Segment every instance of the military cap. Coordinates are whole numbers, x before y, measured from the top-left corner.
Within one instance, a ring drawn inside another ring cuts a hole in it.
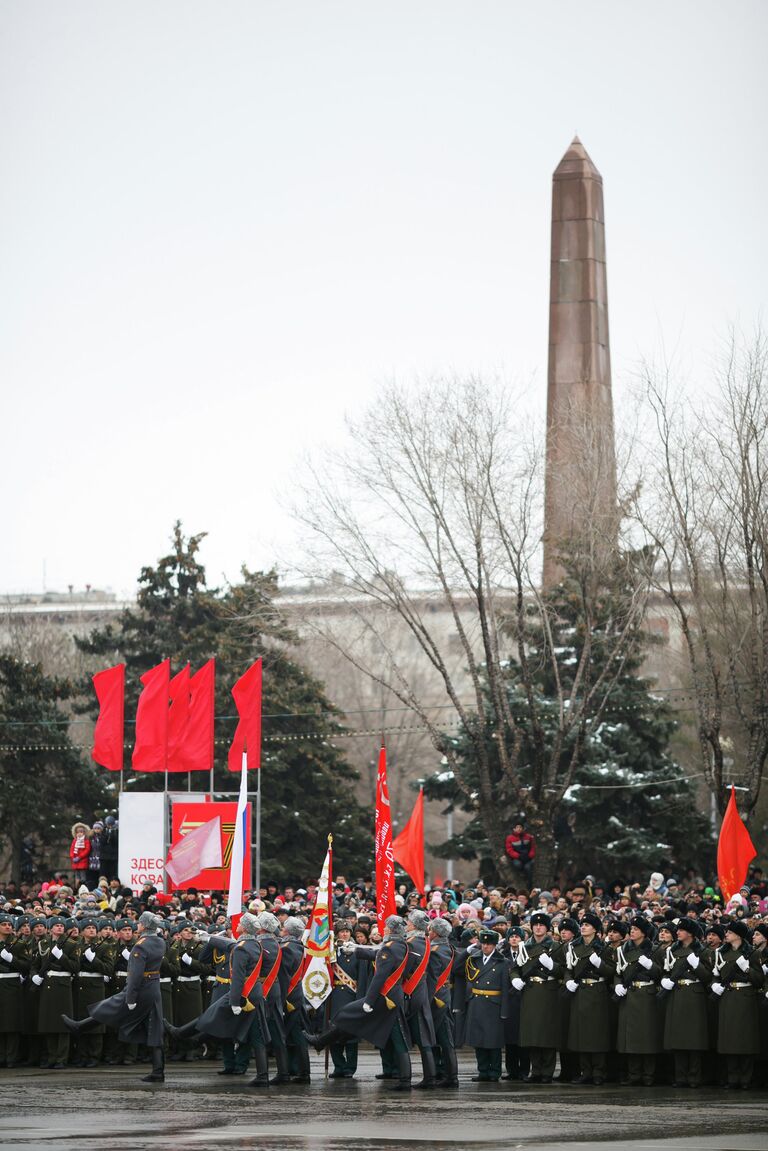
[[[48,927],[48,919],[42,915],[37,916],[30,918],[30,926],[33,928],[39,926]]]
[[[334,932],[337,934],[343,931],[348,932],[352,932],[352,925],[347,919],[341,919],[334,922]]]
[[[635,916],[631,922],[630,926],[639,929],[645,936],[647,938],[653,939],[655,933],[653,924],[649,919],[644,916]]]
[[[597,933],[602,933],[603,929],[602,923],[598,915],[589,911],[584,914],[582,921],[582,925],[585,923],[591,925]]]
[[[719,923],[710,923],[704,928],[705,934],[714,934],[719,938],[720,942],[723,942],[725,935],[725,929],[723,925]]]
[[[404,920],[397,915],[389,915],[385,921],[385,933],[389,936],[393,938],[405,939],[406,927]]]
[[[99,930],[112,929],[114,930],[116,925],[114,919],[109,917],[99,917],[97,920],[97,926]]]
[[[15,919],[10,914],[6,913],[0,913],[0,923],[9,923],[15,927]]]
[[[430,922],[430,929],[435,936],[446,939],[450,936],[452,928],[448,920],[441,918],[436,918]]]
[[[618,933],[623,939],[628,935],[629,926],[624,920],[610,920],[605,927],[606,934],[613,932]]]
[[[133,932],[136,928],[135,922],[127,918],[116,920],[115,925],[115,929],[119,931],[123,929],[130,928]]]
[[[415,909],[408,914],[408,921],[412,928],[418,932],[425,933],[429,928],[431,921],[427,913],[419,909]]]
[[[681,930],[690,934],[697,939],[701,939],[703,935],[703,931],[701,923],[697,920],[687,917],[682,917],[677,924],[677,931]]]
[[[42,920],[44,921],[49,930],[55,926],[60,925],[66,928],[66,919],[59,915],[52,915],[46,920]]]
[[[467,945],[477,938],[478,933],[476,928],[468,928],[461,932],[460,941],[461,945]]]
[[[478,935],[479,942],[482,944],[491,944],[495,945],[499,943],[500,937],[496,931],[488,929],[481,929]]]
[[[759,934],[768,941],[768,923],[764,922],[758,922],[753,929],[753,935]]]
[[[34,917],[27,913],[24,913],[17,918],[16,925],[16,930],[20,929],[22,926],[31,925]]]
[[[561,933],[564,929],[570,931],[574,936],[578,936],[580,932],[580,927],[578,921],[570,917],[566,917],[561,921],[559,929]]]
[[[74,928],[79,928],[79,924],[77,920],[71,917],[67,917],[64,919],[65,929],[68,931]]]
[[[743,941],[747,940],[749,935],[748,925],[743,920],[731,920],[724,924],[726,933],[731,932],[737,935]]]
[[[551,917],[544,912],[539,911],[532,914],[530,918],[530,923],[531,927],[538,925],[543,925],[549,930],[551,923]]]
[[[506,938],[509,939],[513,937],[517,937],[524,941],[526,934],[523,926],[518,924],[509,927],[506,933]]]

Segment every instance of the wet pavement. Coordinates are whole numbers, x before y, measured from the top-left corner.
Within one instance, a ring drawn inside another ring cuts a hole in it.
[[[468,1053],[461,1058],[461,1089],[397,1094],[373,1078],[381,1066],[375,1053],[364,1052],[355,1080],[325,1080],[323,1058],[313,1056],[313,1084],[273,1088],[266,1094],[247,1087],[248,1078],[219,1077],[217,1063],[169,1064],[165,1085],[142,1084],[143,1066],[52,1072],[22,1069],[0,1071],[0,1108],[3,1147],[31,1151],[135,1151],[208,1151],[220,1147],[297,1151],[401,1151],[415,1147],[430,1151],[457,1151],[467,1148],[587,1151],[598,1141],[604,1151],[625,1151],[640,1146],[646,1151],[763,1151],[768,1147],[768,1092],[703,1089],[697,1092],[658,1088],[528,1086],[520,1083],[472,1084],[473,1063]]]

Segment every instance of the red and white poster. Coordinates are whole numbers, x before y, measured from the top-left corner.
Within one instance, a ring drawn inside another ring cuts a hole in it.
[[[234,838],[237,809],[237,802],[188,802],[178,800],[173,802],[171,849],[188,833],[195,831],[218,816],[220,821],[221,847],[221,867],[207,869],[177,885],[167,876],[168,891],[188,889],[192,887],[203,890],[227,890]],[[250,889],[251,882],[251,803],[246,807],[246,820],[243,868],[243,890]]]

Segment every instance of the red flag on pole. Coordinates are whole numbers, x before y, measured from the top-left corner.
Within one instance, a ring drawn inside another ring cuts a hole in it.
[[[189,715],[184,750],[186,771],[212,771],[214,761],[214,711],[215,689],[215,661],[212,657],[189,680],[190,701]]]
[[[385,921],[388,916],[396,913],[394,871],[394,860],[392,846],[392,831],[390,805],[388,790],[385,746],[380,748],[376,792],[375,831],[375,860],[376,882],[377,916],[379,931],[383,934]]]
[[[249,769],[260,769],[261,731],[262,673],[262,662],[259,658],[240,678],[231,690],[238,712],[239,720],[228,755],[228,769],[233,772],[241,772],[243,751],[247,751]]]
[[[168,743],[170,660],[166,659],[160,664],[146,672],[140,679],[144,687],[139,699],[136,716],[136,736],[132,759],[132,765],[135,771],[153,772],[166,770]]]
[[[94,732],[94,740],[92,758],[98,764],[112,771],[122,771],[124,758],[124,708],[125,664],[123,663],[95,674],[92,678],[100,709]]]
[[[167,769],[169,773],[188,771],[185,760],[185,749],[190,713],[190,666],[188,662],[169,682],[170,707],[168,713],[168,740]]]
[[[423,796],[423,789],[421,787],[411,815],[402,831],[392,843],[393,857],[405,870],[413,881],[417,891],[423,894],[425,885],[424,864]]]
[[[731,794],[721,826],[718,844],[717,861],[717,869],[721,893],[726,902],[739,892],[746,879],[749,864],[757,853],[748,831],[739,814],[735,798],[735,791],[732,784]]]

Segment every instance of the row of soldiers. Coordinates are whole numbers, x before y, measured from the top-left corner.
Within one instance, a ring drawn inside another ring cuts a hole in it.
[[[59,1069],[69,1064],[92,1068],[102,1061],[112,1064],[136,1063],[139,1053],[138,1044],[121,1042],[115,1030],[102,1026],[83,1035],[74,1048],[62,1016],[85,1019],[90,1007],[126,989],[130,955],[138,935],[135,920],[89,917],[78,921],[55,915],[47,918],[24,915],[16,918],[3,913],[0,917],[0,1066],[31,1065]],[[174,934],[162,957],[158,978],[164,1018],[182,1023],[199,1016],[225,973],[226,957],[200,941],[193,925],[182,921],[174,925]],[[174,1059],[192,1059],[198,1056],[186,1046],[173,1054]],[[160,929],[166,935],[165,923]]]
[[[152,1048],[164,1047],[162,1029],[172,1037],[178,1058],[189,1058],[202,1041],[219,1045],[225,1075],[244,1074],[252,1059],[256,1066],[253,1087],[310,1080],[309,1047],[330,1049],[336,1079],[355,1075],[358,1043],[365,1039],[381,1049],[383,1077],[397,1089],[411,1088],[411,1049],[418,1048],[423,1074],[417,1087],[458,1087],[457,1048],[475,1048],[478,1082],[499,1081],[505,1056],[507,1078],[552,1083],[559,1051],[561,1081],[598,1085],[609,1078],[609,1063],[619,1065],[626,1083],[649,1085],[665,1078],[669,1061],[675,1086],[698,1087],[708,1078],[732,1088],[750,1086],[756,1058],[766,1057],[768,937],[758,928],[751,944],[741,921],[714,926],[705,940],[699,921],[687,917],[658,928],[641,915],[630,924],[603,922],[589,911],[579,921],[564,919],[555,938],[547,914],[532,914],[529,933],[512,926],[503,939],[489,929],[454,940],[449,922],[413,910],[406,919],[390,917],[380,949],[353,944],[347,920],[337,925],[330,999],[314,1016],[308,1011],[301,982],[304,973],[303,920],[289,918],[283,925],[270,913],[241,916],[237,937],[199,933],[182,923],[170,945],[164,940],[167,924],[150,914],[143,933],[155,935],[150,969],[146,941],[138,946],[131,921],[87,923],[76,935],[64,920],[15,922],[0,915],[0,1054],[10,1066],[19,1058],[19,1033],[27,1033],[28,1057],[55,1067],[66,1064],[70,1034],[76,1034],[79,1061],[92,1067],[103,1054],[115,1061],[130,1061],[143,1034],[128,1000],[132,966],[147,1003],[158,1001]],[[152,1081],[162,1081],[162,1051],[155,1050]],[[275,1058],[277,1074],[269,1079],[268,1054]]]

